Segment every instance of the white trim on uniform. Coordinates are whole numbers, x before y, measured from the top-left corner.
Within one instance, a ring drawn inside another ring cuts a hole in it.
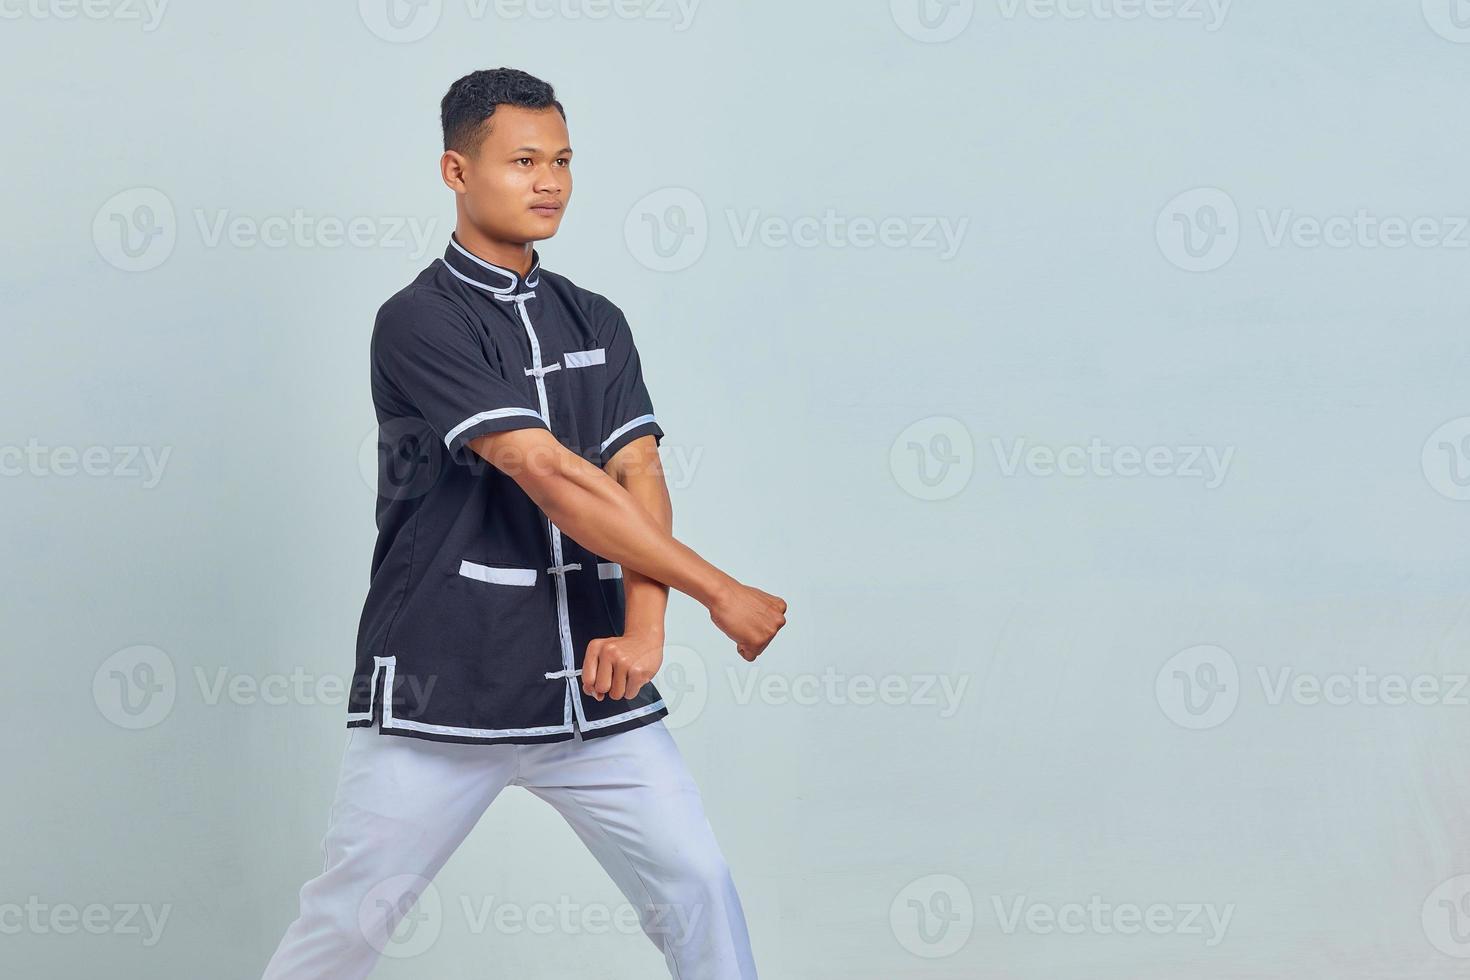
[[[665,706],[665,702],[661,699],[648,705],[604,719],[589,721],[583,712],[580,700],[576,702],[578,719],[581,723],[582,730],[597,729],[643,716]],[[563,669],[559,671],[544,673],[547,680],[565,676],[569,681],[575,676],[579,676],[584,672],[580,669]]]
[[[446,446],[452,448],[455,438],[467,429],[485,420],[500,418],[522,416],[534,417],[546,424],[546,419],[539,413],[532,409],[516,406],[512,406],[481,412],[473,415],[459,423],[446,434],[445,439]]]
[[[377,677],[385,662],[386,658],[374,656],[374,668],[370,678],[369,697],[367,711],[355,713],[348,712],[348,723],[355,721],[371,721],[373,713],[373,706],[377,684]]]
[[[497,299],[508,302],[514,302],[531,347],[532,367],[529,372],[534,378],[542,416],[549,420],[551,416],[544,378],[545,370],[542,361],[539,340],[526,307],[527,302],[536,295],[533,290],[512,295],[497,295]],[[574,656],[571,637],[570,618],[564,573],[554,577],[558,626],[558,632],[565,670],[573,670]],[[554,569],[565,569],[559,529],[548,518],[547,523],[550,530],[551,555]]]
[[[479,281],[468,276],[453,267],[441,257],[439,261],[455,276],[465,282],[491,292],[499,296],[510,292],[515,287],[495,287]]]
[[[602,444],[599,448],[599,452],[604,452],[610,444],[627,431],[642,424],[655,421],[655,414],[647,414],[633,419],[614,430]]]
[[[553,673],[566,678],[566,701],[572,705],[583,730],[600,728],[643,716],[664,706],[663,700],[597,721],[588,721],[584,713],[581,695],[573,696],[576,670],[564,571],[581,568],[580,564],[569,565],[564,562],[560,529],[548,519],[553,565],[548,571],[554,574],[559,635],[564,669]],[[526,373],[534,377],[542,415],[549,421],[550,414],[539,341],[526,306],[528,300],[535,296],[534,290],[510,295],[495,295],[498,300],[514,302],[531,346],[532,366]],[[653,419],[651,414],[634,420],[620,429],[612,438],[636,424]]]
[[[452,247],[462,255],[477,265],[505,276],[511,280],[511,286],[499,291],[510,292],[520,280],[518,275],[512,271],[489,262],[475,255],[460,245],[452,234],[449,240]]]
[[[585,367],[605,363],[606,355],[606,348],[597,348],[584,350],[566,352],[563,356],[563,362],[567,368]]]
[[[597,566],[598,575],[599,579],[621,579],[623,576],[622,566],[618,563],[606,562],[599,562]]]
[[[537,568],[503,567],[488,566],[462,559],[459,571],[459,575],[487,583],[517,586],[534,586],[537,575]]]
[[[564,704],[564,720],[561,725],[557,725],[510,729],[476,729],[464,727],[440,725],[394,718],[392,712],[392,696],[397,656],[382,657],[374,656],[374,693],[376,689],[376,679],[379,669],[385,670],[384,693],[381,728],[414,731],[435,734],[483,738],[545,735],[572,731],[571,713]],[[367,712],[349,716],[349,720],[371,720],[373,707],[371,699]]]
[[[576,701],[578,719],[583,730],[587,730],[601,728],[631,720],[653,712],[665,707],[665,702],[660,698],[659,700],[630,711],[615,715],[602,719],[590,721],[585,717],[580,700]]]

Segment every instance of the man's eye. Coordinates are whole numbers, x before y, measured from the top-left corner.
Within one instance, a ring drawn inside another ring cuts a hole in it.
[[[514,162],[528,164],[532,162],[530,157],[523,157],[518,159]]]
[[[564,168],[569,166],[570,160],[565,158],[561,158],[556,161],[558,164]]]

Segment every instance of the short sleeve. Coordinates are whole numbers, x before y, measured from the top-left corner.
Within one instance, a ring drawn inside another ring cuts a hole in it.
[[[508,379],[470,319],[452,306],[415,293],[393,298],[380,309],[373,332],[371,360],[375,380],[381,378],[404,397],[446,445],[454,461],[463,464],[471,463],[476,456],[467,444],[475,438],[493,432],[529,427],[549,428],[527,386]]]
[[[623,446],[641,436],[653,435],[657,445],[665,434],[656,419],[651,399],[643,377],[640,359],[627,320],[621,311],[614,308],[611,335],[606,343],[606,359],[609,369],[599,450],[599,464],[605,466]]]

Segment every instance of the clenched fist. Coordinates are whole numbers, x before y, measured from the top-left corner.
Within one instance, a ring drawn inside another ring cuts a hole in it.
[[[663,658],[663,637],[651,635],[614,636],[594,639],[589,642],[584,659],[581,678],[584,693],[600,701],[607,695],[615,699],[632,699],[660,668]]]
[[[787,603],[782,599],[758,589],[737,584],[711,607],[710,616],[715,625],[736,643],[737,652],[747,661],[754,661],[763,651],[786,622]]]

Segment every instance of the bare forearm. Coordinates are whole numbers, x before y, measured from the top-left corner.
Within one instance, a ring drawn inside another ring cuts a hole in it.
[[[741,583],[708,562],[670,534],[671,522],[656,518],[613,477],[562,445],[546,428],[525,426],[481,436],[468,442],[472,449],[516,482],[556,526],[587,549],[622,565],[626,575],[629,570],[688,594],[707,607],[714,624],[736,643],[736,650],[747,662],[758,658],[785,623],[786,602],[779,597]],[[652,459],[646,467],[627,467],[625,458],[619,469],[659,471]],[[598,639],[593,644],[610,644],[612,640]],[[606,680],[599,672],[598,687]]]
[[[675,538],[621,486],[599,468],[580,460],[584,466],[569,466],[561,479],[547,482],[544,497],[536,502],[554,523],[581,545],[622,565],[625,571],[629,569],[686,593],[709,608],[715,604],[717,596],[735,581]]]
[[[489,435],[473,441],[470,446],[513,478],[557,527],[586,548],[633,571],[685,593],[712,610],[722,597],[740,584],[678,540],[626,490],[606,472],[558,444],[545,430],[527,429]]]
[[[668,599],[669,586],[626,566],[623,570],[625,606],[624,634],[645,633],[662,635]],[[664,530],[672,534],[672,505],[661,472],[643,468],[628,472],[614,472],[615,479]]]

